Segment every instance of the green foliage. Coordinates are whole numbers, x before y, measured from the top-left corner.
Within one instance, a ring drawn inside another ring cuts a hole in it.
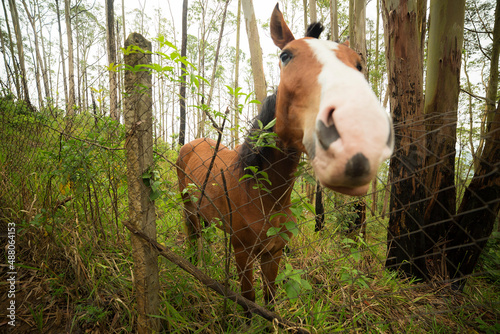
[[[479,262],[479,266],[478,270],[484,272],[487,278],[492,282],[496,284],[500,283],[500,232],[494,231],[491,235],[481,255]],[[496,225],[498,227],[498,219]]]
[[[285,231],[291,232],[293,236],[297,236],[299,232],[296,222],[292,221],[286,221],[281,224],[281,226],[277,227],[271,227],[267,230],[266,234],[269,238],[275,235],[279,235],[282,238],[287,242],[291,241],[290,240],[289,236],[287,235]],[[270,220],[271,221],[276,217],[280,216],[284,216],[287,217],[287,215],[283,213],[278,213],[271,215]],[[285,230],[282,232],[280,231]]]
[[[142,178],[144,183],[146,186],[151,188],[151,192],[148,198],[152,201],[156,200],[158,198],[162,195],[161,186],[163,182],[161,180],[159,171],[155,170],[148,170],[142,174]]]
[[[252,174],[244,174],[239,180],[240,183],[246,179],[251,179],[255,180],[255,184],[252,185],[252,188],[258,190],[269,193],[271,192],[264,183],[267,183],[267,185],[272,185],[267,172],[261,171],[255,166],[247,166],[249,167],[245,167],[245,171],[248,171]]]
[[[288,298],[292,301],[296,301],[299,296],[303,296],[306,291],[312,290],[312,287],[308,281],[302,278],[305,272],[305,270],[293,269],[291,265],[287,263],[284,269],[278,275],[276,281],[277,283],[281,282],[283,283],[283,287],[286,292]]]

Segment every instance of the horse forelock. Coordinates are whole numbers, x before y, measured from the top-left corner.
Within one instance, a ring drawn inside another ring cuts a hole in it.
[[[273,148],[267,147],[256,147],[253,141],[252,136],[255,132],[261,130],[259,120],[262,124],[262,128],[266,127],[276,116],[276,93],[266,97],[267,98],[263,101],[261,110],[252,123],[244,142],[241,146],[238,153],[239,155],[239,162],[236,168],[240,168],[243,170],[247,167],[254,166],[261,170],[263,169],[266,158],[270,155]],[[274,126],[270,128],[262,131],[269,132],[274,132]],[[251,172],[245,169],[244,173],[249,173]]]
[[[324,28],[324,27],[321,22],[314,22],[316,23],[311,23],[308,27],[305,35],[306,37],[310,37],[318,39],[321,33],[323,32]]]

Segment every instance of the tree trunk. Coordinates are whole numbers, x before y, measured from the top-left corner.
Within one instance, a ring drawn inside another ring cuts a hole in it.
[[[106,18],[106,36],[108,59],[108,66],[112,67],[112,65],[116,63],[116,55],[114,25],[114,0],[105,0]],[[109,72],[110,102],[110,117],[114,120],[118,120],[117,93],[117,86],[116,71],[111,69]]]
[[[487,91],[487,132],[484,139],[484,146],[479,157],[475,157],[475,172],[470,184],[466,189],[454,223],[451,227],[447,237],[449,241],[447,256],[447,268],[451,278],[462,279],[455,283],[459,288],[463,288],[466,277],[472,273],[485,246],[492,232],[499,213],[500,205],[500,104],[490,113],[491,99],[496,99],[497,88],[494,89],[495,94],[491,95],[491,86],[498,85],[498,55],[500,39],[500,1],[496,1],[495,20],[493,34],[493,44],[491,57],[490,78]]]
[[[123,34],[124,44],[126,41],[127,36],[126,33],[126,26],[125,9],[125,5],[124,1],[126,0],[122,0],[122,18],[123,30]]]
[[[5,0],[2,0],[2,4],[4,12],[5,22],[7,27],[9,46],[10,52],[12,57],[12,61],[14,74],[13,76],[16,89],[17,97],[21,99],[21,89],[19,79],[20,75],[19,74],[18,62],[16,60],[16,56],[13,45],[15,44],[12,39],[12,35],[9,22],[8,19],[8,15],[7,10],[5,4]],[[5,52],[4,54],[4,59],[6,62]]]
[[[500,205],[500,104],[498,104],[486,136],[484,146],[478,167],[470,184],[466,190],[457,214],[455,222],[448,233],[447,238],[450,242],[447,246],[447,266],[451,278],[460,280],[454,283],[460,288],[464,287],[466,277],[472,273],[485,246],[492,232],[499,213]]]
[[[76,41],[75,45],[76,55],[76,59],[74,63],[76,64],[76,86],[75,93],[76,97],[75,104],[81,108],[82,108],[82,86],[81,77],[82,79],[81,73],[83,65],[81,61],[80,52],[81,38],[80,40],[81,33],[80,29],[76,29]],[[75,26],[78,27],[79,25],[79,18],[78,13],[74,15],[75,22]]]
[[[322,230],[324,226],[325,215],[324,211],[323,198],[323,194],[322,187],[319,181],[317,181],[316,189],[315,204],[315,232],[318,232]]]
[[[371,198],[372,196],[372,203],[371,210],[373,215],[377,215],[376,214],[378,210],[378,206],[377,203],[378,199],[377,182],[377,178],[375,177],[372,181],[371,192],[372,190]]]
[[[317,22],[317,15],[316,4],[316,0],[309,0],[309,6],[310,22],[313,23]]]
[[[68,50],[68,79],[69,85],[67,105],[67,115],[71,116],[75,114],[75,93],[74,70],[73,42],[72,35],[71,19],[70,10],[70,0],[64,0],[65,6],[65,16],[67,36]]]
[[[27,5],[25,0],[21,0],[23,5],[27,16],[33,31],[33,37],[35,45],[36,60],[37,66],[39,69],[36,73],[37,82],[39,86],[41,86],[40,81],[40,71],[43,78],[43,84],[46,100],[50,97],[47,74],[44,65],[40,51],[40,47],[34,14],[30,13],[30,11]],[[43,107],[44,105],[43,98],[40,93],[41,100],[39,102],[39,106]]]
[[[39,2],[36,3],[37,9],[37,15],[39,24],[40,32],[41,47],[43,58],[42,56],[44,67],[43,65],[44,71],[43,69],[42,75],[44,82],[46,86],[46,95],[52,105],[53,102],[51,82],[49,77],[50,71],[50,63],[47,59],[47,54],[50,54],[50,47],[48,50],[45,46],[43,34],[43,26],[40,14],[40,9]]]
[[[186,72],[186,65],[183,63],[181,63],[181,67],[180,100],[180,120],[179,141],[179,145],[183,146],[185,142],[186,120],[186,80],[185,76]],[[181,57],[186,57],[187,39],[187,18],[188,0],[183,0],[182,25],[182,30],[181,53]]]
[[[152,239],[156,240],[155,204],[150,200],[151,186],[146,185],[146,181],[153,182],[152,169],[153,171],[152,96],[151,88],[152,84],[151,73],[143,71],[125,71],[125,118],[126,136],[125,145],[127,157],[127,175],[129,207],[129,223],[136,229],[142,232]],[[158,257],[156,252],[142,239],[132,233],[131,240],[133,249],[134,271],[134,284],[138,309],[137,328],[137,333],[157,333],[160,329],[160,322],[158,317],[159,295]],[[132,53],[125,56],[124,62],[131,67],[151,63],[151,54]],[[151,43],[142,36],[133,32],[128,38],[125,44],[125,49],[130,45],[136,45],[144,50],[151,51]],[[143,175],[148,173],[152,175],[146,180]]]
[[[22,98],[31,105],[29,91],[27,83],[27,74],[25,66],[24,50],[22,38],[21,29],[18,13],[14,0],[9,0],[9,4],[11,11],[11,15],[15,33],[18,52],[21,80],[23,88],[23,93]]]
[[[308,11],[308,7],[307,0],[303,0],[303,9],[304,27],[304,32],[308,31],[307,30],[308,24],[308,14],[307,16]]]
[[[367,56],[366,43],[366,7],[365,0],[350,0],[349,7],[349,39],[350,47],[357,52],[360,56],[362,60],[362,73],[367,77],[368,73],[366,63]]]
[[[499,70],[498,66],[499,64],[500,42],[500,1],[497,0],[496,4],[495,15],[495,20],[493,34],[493,41],[491,53],[491,58],[490,73],[489,77],[487,90],[486,95],[486,109],[487,123],[489,127],[494,117],[495,109],[495,105],[497,97],[498,91]]]
[[[205,78],[205,61],[208,39],[206,26],[206,3],[199,2],[201,9],[201,37],[199,38],[198,49],[198,73],[201,77]],[[197,124],[197,129],[195,138],[199,138],[204,136],[204,124],[206,120],[206,116],[203,112],[202,108],[197,108],[196,112],[197,120],[194,124]],[[203,80],[201,83],[201,87],[198,88],[198,96],[196,96],[197,101],[196,104],[202,107],[205,103],[205,83]]]
[[[426,145],[427,149],[426,164],[426,189],[428,193],[426,204],[424,220],[424,231],[426,236],[421,255],[433,272],[429,273],[444,278],[448,276],[445,270],[443,241],[455,214],[456,206],[455,170],[456,133],[458,100],[460,89],[460,74],[464,24],[465,0],[433,0],[430,5],[428,52],[427,61],[426,90],[424,111],[426,116]]]
[[[241,11],[241,0],[238,0],[237,19],[236,45],[235,66],[235,78],[234,91],[236,92],[239,86],[239,74],[240,52],[240,45]],[[233,147],[236,147],[239,143],[239,119],[240,113],[239,106],[238,95],[237,92],[234,96],[234,111],[233,115],[234,119],[233,126]]]
[[[120,95],[122,84],[122,77],[123,73],[122,72],[118,72],[116,76],[117,86],[117,119],[119,122],[121,118],[122,102]],[[116,20],[116,27],[115,46],[115,50],[120,50],[120,39],[119,32],[120,34],[120,29],[118,20]],[[117,62],[120,63],[123,61],[123,58],[117,55]]]
[[[5,52],[6,48],[4,40],[5,40],[4,37],[3,31],[4,30],[0,29],[0,45],[2,49],[3,51],[4,49],[4,57],[3,57],[6,76],[7,78],[7,88],[10,92],[11,90],[11,78],[15,77],[14,76],[9,70],[10,69],[7,58],[7,53]]]
[[[379,32],[380,18],[380,0],[377,0],[376,9],[377,7],[376,22],[376,28],[375,34],[376,32],[375,53],[375,84],[373,85],[374,91],[380,101],[380,85],[381,77],[379,69],[379,44],[380,36]]]
[[[338,42],[339,41],[338,20],[338,5],[337,0],[331,0],[330,3],[330,10],[331,30],[331,40],[334,41]]]
[[[388,231],[388,256],[386,262],[386,267],[400,270],[410,276],[426,277],[425,261],[417,256],[422,253],[422,248],[424,235],[421,229],[423,222],[423,200],[425,196],[425,189],[422,183],[425,152],[425,129],[423,119],[423,46],[425,30],[420,19],[425,17],[421,12],[420,3],[425,1],[387,0],[382,0],[382,9],[385,28],[386,54],[388,73],[390,107],[393,118],[395,135],[395,151],[390,161],[389,182],[391,186],[390,213]]]
[[[61,25],[60,15],[59,4],[59,0],[55,0],[56,4],[57,19],[58,23],[59,41],[60,50],[61,64],[63,75],[63,83],[65,98],[66,110],[67,114],[69,112],[68,108],[69,102],[68,104],[69,93],[68,95],[67,79],[65,65],[65,60],[63,46],[62,32]]]
[[[214,64],[211,76],[209,93],[206,104],[210,109],[212,100],[215,83],[215,78],[217,70],[218,61],[221,43],[223,35],[225,22],[226,18],[227,8],[230,0],[226,0],[224,8],[218,40],[217,45],[215,52]],[[204,127],[205,123],[206,117],[205,113],[203,113],[202,122],[201,126]]]
[[[495,23],[493,27],[493,42],[491,50],[491,56],[490,75],[488,79],[488,86],[486,89],[486,104],[485,108],[486,118],[486,126],[488,127],[494,117],[496,100],[498,92],[498,62],[500,47],[500,1],[497,0],[495,11]],[[484,139],[481,139],[478,149],[478,155],[481,155],[481,151],[484,143]],[[475,169],[479,168],[479,160],[476,158],[474,161]]]
[[[257,100],[263,102],[267,95],[267,90],[264,73],[262,55],[256,20],[254,11],[253,2],[252,0],[241,1],[246,25],[246,29],[248,37],[251,56],[251,62],[254,81],[254,89]]]

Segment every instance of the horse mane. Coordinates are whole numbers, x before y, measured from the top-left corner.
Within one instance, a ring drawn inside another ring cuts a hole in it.
[[[238,152],[239,156],[239,162],[236,168],[241,168],[245,174],[251,174],[251,171],[244,169],[247,167],[254,166],[258,168],[258,170],[263,170],[266,159],[270,154],[274,148],[270,147],[256,147],[252,137],[257,131],[261,131],[270,133],[274,131],[274,126],[268,129],[261,129],[259,125],[259,120],[262,124],[262,128],[265,128],[275,118],[276,106],[276,93],[275,93],[265,98],[263,102],[261,110],[258,115],[254,119],[246,137]]]
[[[308,27],[306,31],[306,37],[320,38],[319,37],[322,32],[323,32],[324,28],[324,26],[319,22],[314,22],[316,23],[311,23]]]

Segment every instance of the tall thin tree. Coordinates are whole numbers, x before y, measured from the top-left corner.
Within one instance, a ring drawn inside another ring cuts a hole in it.
[[[36,78],[38,87],[43,86],[40,82],[40,73],[42,74],[42,78],[45,96],[46,99],[50,97],[48,80],[47,75],[42,58],[40,50],[40,44],[35,19],[35,11],[31,12],[27,5],[25,0],[21,0],[23,5],[30,24],[33,31],[34,46],[36,55],[36,68],[39,68],[36,71]],[[39,105],[43,107],[44,105],[44,99],[40,90],[39,99]]]
[[[63,41],[61,25],[60,13],[59,4],[59,0],[55,0],[56,6],[57,21],[58,25],[59,38],[59,42],[60,60],[61,58],[60,66],[62,67],[63,79],[63,87],[65,96],[64,99],[66,107],[66,112],[68,113],[69,112],[68,107],[68,99],[69,97],[67,83],[67,78],[66,74],[64,50],[63,45]]]
[[[117,75],[116,71],[112,68],[116,61],[115,33],[114,20],[114,0],[105,0],[106,16],[106,39],[108,59],[108,66],[110,67],[108,71],[109,75],[110,108],[110,117],[114,120],[118,120],[117,93]]]
[[[362,71],[366,78],[367,74],[368,75],[366,63],[367,58],[366,41],[366,5],[365,0],[350,0],[349,5],[349,40],[351,48],[355,50],[361,57],[362,61]]]
[[[310,22],[313,23],[318,21],[317,16],[316,4],[316,0],[309,0],[309,8]]]
[[[339,39],[338,22],[338,0],[331,0],[330,3],[330,10],[331,32],[331,40],[336,41],[340,40]]]
[[[181,64],[181,72],[180,95],[180,120],[179,141],[179,145],[184,145],[185,141],[186,125],[186,81],[185,77],[186,71],[186,66],[183,61]],[[187,18],[188,4],[188,0],[183,0],[182,23],[182,30],[181,53],[181,57],[186,57],[187,41]]]
[[[240,52],[240,46],[241,14],[241,0],[238,0],[237,17],[236,23],[237,27],[236,34],[236,44],[235,67],[235,82],[234,86],[235,92],[239,85],[239,74]],[[233,145],[236,146],[239,144],[239,105],[238,94],[234,94],[234,107],[233,120],[234,118],[233,127]]]
[[[14,0],[9,0],[9,5],[16,38],[17,49],[20,69],[21,82],[23,87],[23,93],[22,98],[29,103],[31,103],[30,100],[29,90],[27,82],[27,73],[25,64],[24,49],[20,23],[17,8]]]
[[[254,9],[252,0],[242,1],[242,7],[244,15],[251,56],[251,63],[254,81],[254,89],[257,100],[262,102],[267,95],[267,90],[263,66],[262,53]]]
[[[11,53],[13,67],[13,71],[16,75],[12,75],[15,84],[17,96],[21,98],[21,88],[19,78],[18,72],[19,73],[18,63],[16,60],[16,52],[14,51],[14,47],[15,43],[13,42],[12,35],[8,18],[8,14],[7,9],[5,4],[5,0],[2,0],[2,5],[4,13],[5,22],[7,29],[9,45],[10,55]],[[5,51],[4,53],[4,58],[5,62],[7,60],[5,56]]]
[[[67,111],[67,115],[70,116],[75,114],[75,92],[74,69],[74,64],[73,41],[72,35],[71,16],[71,9],[70,0],[64,0],[65,6],[65,15],[66,29],[68,49],[68,90]]]

